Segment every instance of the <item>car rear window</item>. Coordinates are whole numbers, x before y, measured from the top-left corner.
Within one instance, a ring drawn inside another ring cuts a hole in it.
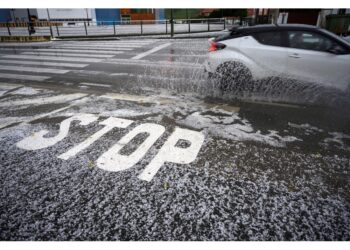
[[[279,31],[267,31],[269,32],[265,32],[257,33],[253,35],[256,40],[260,43],[265,45],[276,46],[282,46],[282,33]]]

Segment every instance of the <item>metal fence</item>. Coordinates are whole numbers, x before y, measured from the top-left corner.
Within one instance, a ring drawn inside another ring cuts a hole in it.
[[[133,20],[115,22],[105,21],[57,21],[53,22],[41,21],[25,23],[0,23],[0,36],[40,36],[63,37],[97,36],[115,36],[138,35],[171,35],[171,26],[173,26],[173,34],[178,34],[202,32],[220,31],[227,28],[227,21],[221,17],[217,19],[174,19],[172,24],[170,20],[153,20],[131,21]]]

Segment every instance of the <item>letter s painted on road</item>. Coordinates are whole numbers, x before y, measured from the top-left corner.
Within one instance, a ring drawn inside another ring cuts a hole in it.
[[[30,136],[25,138],[17,143],[16,145],[20,148],[27,150],[36,150],[46,148],[54,145],[58,142],[64,139],[68,134],[70,125],[72,121],[76,120],[80,121],[80,125],[84,125],[84,126],[96,121],[98,118],[98,116],[91,114],[82,114],[78,115],[68,118],[61,122],[59,132],[56,136],[48,138],[43,137],[50,131],[44,130],[40,130],[42,131],[37,132]]]

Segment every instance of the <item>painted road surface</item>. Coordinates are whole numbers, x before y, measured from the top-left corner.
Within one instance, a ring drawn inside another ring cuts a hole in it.
[[[24,50],[35,52],[40,49],[72,49],[78,42],[51,43],[33,48],[11,45],[0,59],[0,149],[1,170],[0,235],[1,240],[244,240],[349,240],[350,224],[349,168],[350,164],[350,121],[341,108],[296,103],[237,101],[218,97],[211,83],[206,81],[201,66],[206,44],[201,40],[185,40],[191,50],[185,48],[184,41],[133,40],[106,42],[79,42],[82,45],[103,51],[108,49],[133,48],[106,58],[81,56],[82,61],[70,60],[63,50],[56,55],[23,54]],[[69,72],[43,72],[45,68],[64,70]],[[282,98],[282,94],[270,93],[271,98]],[[17,73],[7,67],[19,65]],[[32,71],[24,71],[22,67],[32,67]]]

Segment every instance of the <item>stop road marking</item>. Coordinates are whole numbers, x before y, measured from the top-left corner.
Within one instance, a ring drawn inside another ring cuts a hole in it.
[[[116,172],[128,169],[132,167],[140,161],[154,144],[162,135],[165,131],[165,127],[158,124],[147,123],[139,125],[129,132],[107,151],[100,156],[97,160],[97,167],[104,170]],[[163,164],[169,162],[180,164],[189,164],[195,160],[204,141],[204,137],[203,133],[182,128],[176,127],[174,131],[166,141],[152,160],[138,177],[140,180],[151,181]],[[73,120],[79,120],[81,125],[87,125],[98,120],[98,116],[91,114],[81,114],[70,117],[61,122],[58,135],[50,138],[42,137],[49,132],[46,130],[42,130],[30,136],[23,139],[16,144],[18,147],[27,150],[37,150],[50,147],[62,140],[68,135],[70,125]],[[69,159],[88,147],[108,132],[115,128],[126,128],[134,122],[132,120],[110,117],[99,123],[105,126],[81,143],[62,154],[57,157],[64,160]],[[123,155],[119,153],[131,140],[141,133],[147,133],[147,138],[138,147],[134,152],[129,155]],[[188,142],[189,146],[184,149],[175,145],[181,140]]]

